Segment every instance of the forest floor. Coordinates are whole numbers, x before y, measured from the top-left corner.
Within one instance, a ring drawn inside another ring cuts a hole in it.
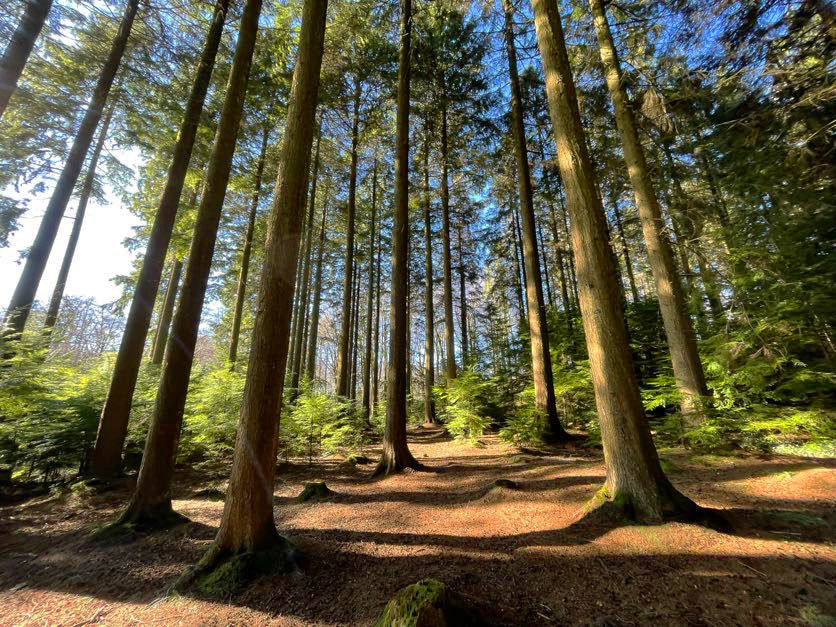
[[[375,481],[369,479],[373,465],[350,465],[335,459],[284,464],[277,477],[274,506],[277,525],[306,553],[309,563],[301,574],[261,578],[241,594],[222,602],[166,594],[166,590],[185,569],[197,562],[214,537],[223,507],[223,473],[179,473],[174,506],[193,521],[171,530],[119,544],[93,544],[89,539],[90,529],[113,518],[127,502],[130,486],[99,494],[69,492],[47,495],[0,507],[0,625],[46,624],[79,625],[117,624],[196,625],[264,624],[297,625],[371,625],[397,589],[426,577],[437,578],[489,611],[498,624],[826,625],[836,623],[836,461],[786,457],[713,457],[674,451],[664,453],[665,467],[675,485],[702,505],[725,509],[736,529],[728,535],[699,526],[676,523],[654,526],[573,524],[579,509],[602,483],[604,471],[601,453],[577,447],[522,451],[486,435],[477,446],[455,443],[439,430],[419,429],[410,432],[410,449],[432,472],[413,472]],[[322,480],[336,493],[328,498],[300,503],[295,499],[306,482]],[[490,488],[496,479],[511,479],[520,489]],[[365,453],[374,461],[378,450],[371,446]]]

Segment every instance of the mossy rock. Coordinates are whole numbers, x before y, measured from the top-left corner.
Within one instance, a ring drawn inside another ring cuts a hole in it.
[[[345,459],[345,463],[349,465],[366,464],[372,463],[372,460],[368,457],[364,455],[360,454],[351,454]]]
[[[317,482],[306,484],[303,490],[296,498],[296,501],[303,502],[319,498],[324,498],[335,495],[333,491],[329,489],[324,482]]]
[[[388,603],[375,624],[375,627],[435,627],[458,626],[484,626],[490,624],[478,610],[470,605],[464,598],[453,592],[443,583],[434,579],[423,579],[400,590]]]

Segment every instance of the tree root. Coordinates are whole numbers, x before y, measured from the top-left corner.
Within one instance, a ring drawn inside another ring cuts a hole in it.
[[[118,519],[95,530],[91,535],[91,540],[98,542],[127,542],[135,539],[137,534],[147,534],[168,529],[191,522],[189,518],[173,510],[169,502],[148,507],[138,508],[131,506]]]

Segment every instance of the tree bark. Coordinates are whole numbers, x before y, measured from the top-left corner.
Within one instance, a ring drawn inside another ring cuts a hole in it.
[[[72,229],[46,315],[44,326],[44,333],[47,344],[57,320],[64,291],[84,220],[87,204],[92,193],[98,161],[105,142],[116,103],[115,98],[103,121],[96,144],[90,158],[86,175],[84,180]]]
[[[375,312],[374,347],[373,393],[372,408],[372,417],[376,416],[378,401],[379,384],[380,338],[380,316],[381,294],[381,269],[382,247],[382,234],[378,226],[378,242],[376,259]]]
[[[322,266],[325,244],[325,230],[327,214],[328,194],[330,188],[326,185],[326,191],[323,203],[316,271],[314,287],[309,336],[307,348],[306,367],[307,377],[308,381],[313,381],[315,376],[316,354],[318,335],[322,281]]]
[[[639,299],[638,291],[636,285],[632,264],[629,253],[629,249],[624,231],[621,214],[618,205],[617,197],[614,194],[611,200],[616,224],[622,244],[622,248],[627,275],[633,303],[637,303]]]
[[[165,295],[159,323],[154,339],[151,363],[158,365],[162,364],[163,359],[175,306],[183,264],[180,259],[174,258],[171,273]]]
[[[172,518],[170,487],[175,464],[194,353],[220,218],[232,164],[258,28],[262,0],[248,0],[242,14],[236,48],[227,84],[220,118],[207,168],[206,185],[196,217],[184,282],[172,326],[171,337],[166,348],[164,364],[134,495],[120,522],[146,525],[152,528],[158,525],[165,526]]]
[[[512,104],[511,124],[513,133],[517,162],[522,228],[522,241],[524,264],[526,271],[526,290],[533,379],[536,405],[546,420],[545,437],[554,440],[565,439],[567,435],[559,420],[556,407],[546,312],[541,280],[533,197],[524,124],[524,114],[517,65],[513,26],[513,8],[508,0],[503,0],[505,19],[505,36],[507,51]]]
[[[425,303],[424,372],[424,421],[428,424],[437,424],[435,404],[433,394],[433,388],[435,384],[434,327],[434,299],[433,276],[432,240],[430,183],[429,178],[429,143],[430,131],[429,126],[425,121],[424,130],[423,172],[424,178],[423,205],[425,251],[425,292],[424,297]]]
[[[446,105],[442,105],[441,159],[442,169],[441,189],[442,205],[442,244],[444,281],[443,292],[445,316],[446,376],[449,382],[457,377],[457,369],[455,357],[454,330],[454,317],[452,291],[452,273],[449,196],[449,173],[448,122]]]
[[[17,86],[18,82],[51,8],[53,0],[27,0],[23,14],[0,60],[0,118],[1,120],[9,101]]]
[[[643,232],[669,347],[677,386],[682,397],[681,408],[686,420],[694,425],[705,419],[701,409],[701,398],[708,395],[703,369],[700,361],[694,332],[674,262],[672,250],[664,232],[664,224],[657,198],[651,180],[633,116],[622,81],[618,58],[602,0],[589,0],[608,86],[613,103],[616,120],[626,163],[642,225]]]
[[[353,288],[352,283],[354,264],[354,244],[356,213],[356,195],[358,160],[359,130],[359,116],[362,88],[359,78],[355,77],[355,89],[352,128],[351,161],[350,169],[346,245],[345,266],[345,273],[343,289],[342,318],[341,324],[337,368],[337,378],[336,393],[341,396],[348,396],[350,383],[351,338],[350,331]]]
[[[371,398],[370,381],[371,375],[373,310],[375,277],[375,244],[377,217],[377,169],[378,165],[376,157],[373,165],[372,188],[372,205],[370,227],[369,265],[368,273],[369,277],[367,297],[366,324],[366,345],[364,362],[362,407],[365,420],[369,422],[371,414]]]
[[[265,127],[262,134],[262,142],[256,169],[254,188],[243,249],[239,278],[236,293],[236,300],[233,318],[228,358],[230,365],[230,370],[234,371],[236,363],[243,309],[246,296],[247,283],[255,225],[257,214],[269,135],[269,128]]]
[[[469,363],[469,345],[467,315],[466,280],[466,271],[464,263],[462,227],[461,223],[457,224],[458,244],[458,254],[460,287],[460,322],[461,330],[462,360],[463,368],[467,368]]]
[[[537,227],[537,232],[539,240],[539,248],[542,252],[542,268],[547,300],[550,307],[554,304],[551,287],[551,282],[549,269],[548,258],[542,227],[542,222],[538,222]]]
[[[402,470],[407,467],[421,467],[408,449],[406,436],[407,414],[407,324],[409,209],[408,203],[409,175],[410,50],[411,46],[412,12],[411,0],[400,0],[400,40],[396,127],[395,195],[392,237],[392,269],[390,317],[390,337],[387,390],[387,413],[384,431],[382,456],[374,475],[385,475]]]
[[[122,450],[126,436],[133,395],[165,259],[172,233],[187,171],[227,12],[229,0],[217,0],[212,21],[206,39],[169,168],[165,185],[154,220],[126,322],[110,386],[100,419],[91,465],[91,473],[100,477],[112,476],[119,471]]]
[[[5,327],[2,332],[4,358],[11,358],[17,351],[9,342],[20,338],[31,310],[32,305],[63,217],[84,163],[85,158],[102,115],[109,92],[120,66],[138,7],[139,0],[128,0],[117,34],[112,43],[108,56],[100,73],[90,101],[80,124],[62,171],[56,183],[33,243],[27,255],[24,267],[6,312]]]
[[[355,264],[354,276],[353,280],[354,286],[354,293],[352,299],[351,343],[350,384],[349,397],[351,401],[355,401],[357,396],[358,365],[357,365],[359,337],[359,300],[360,296],[359,283],[359,264]]]
[[[662,471],[643,409],[632,360],[603,208],[597,191],[593,168],[588,153],[557,5],[546,0],[533,0],[536,32],[545,74],[546,89],[562,180],[565,184],[572,218],[572,240],[576,258],[580,288],[580,303],[601,430],[607,473],[605,484],[593,505],[602,502],[638,519],[660,519],[669,515],[693,511],[697,506],[673,488]]]

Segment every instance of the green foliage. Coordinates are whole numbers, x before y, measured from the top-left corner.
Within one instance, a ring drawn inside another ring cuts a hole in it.
[[[444,418],[448,430],[455,439],[474,441],[479,438],[491,424],[491,419],[488,410],[493,382],[479,374],[471,371],[463,371],[457,378],[447,382],[447,387],[438,386],[433,390],[438,401],[437,408],[439,415]]]
[[[239,417],[245,381],[245,374],[223,367],[209,372],[198,372],[192,379],[185,413],[180,453],[183,457],[210,459],[231,459]]]
[[[525,388],[525,389],[517,395],[514,412],[510,415],[499,433],[501,438],[518,445],[529,444],[540,444],[543,440],[543,435],[546,425],[546,416],[540,409],[536,407],[534,385]]]

